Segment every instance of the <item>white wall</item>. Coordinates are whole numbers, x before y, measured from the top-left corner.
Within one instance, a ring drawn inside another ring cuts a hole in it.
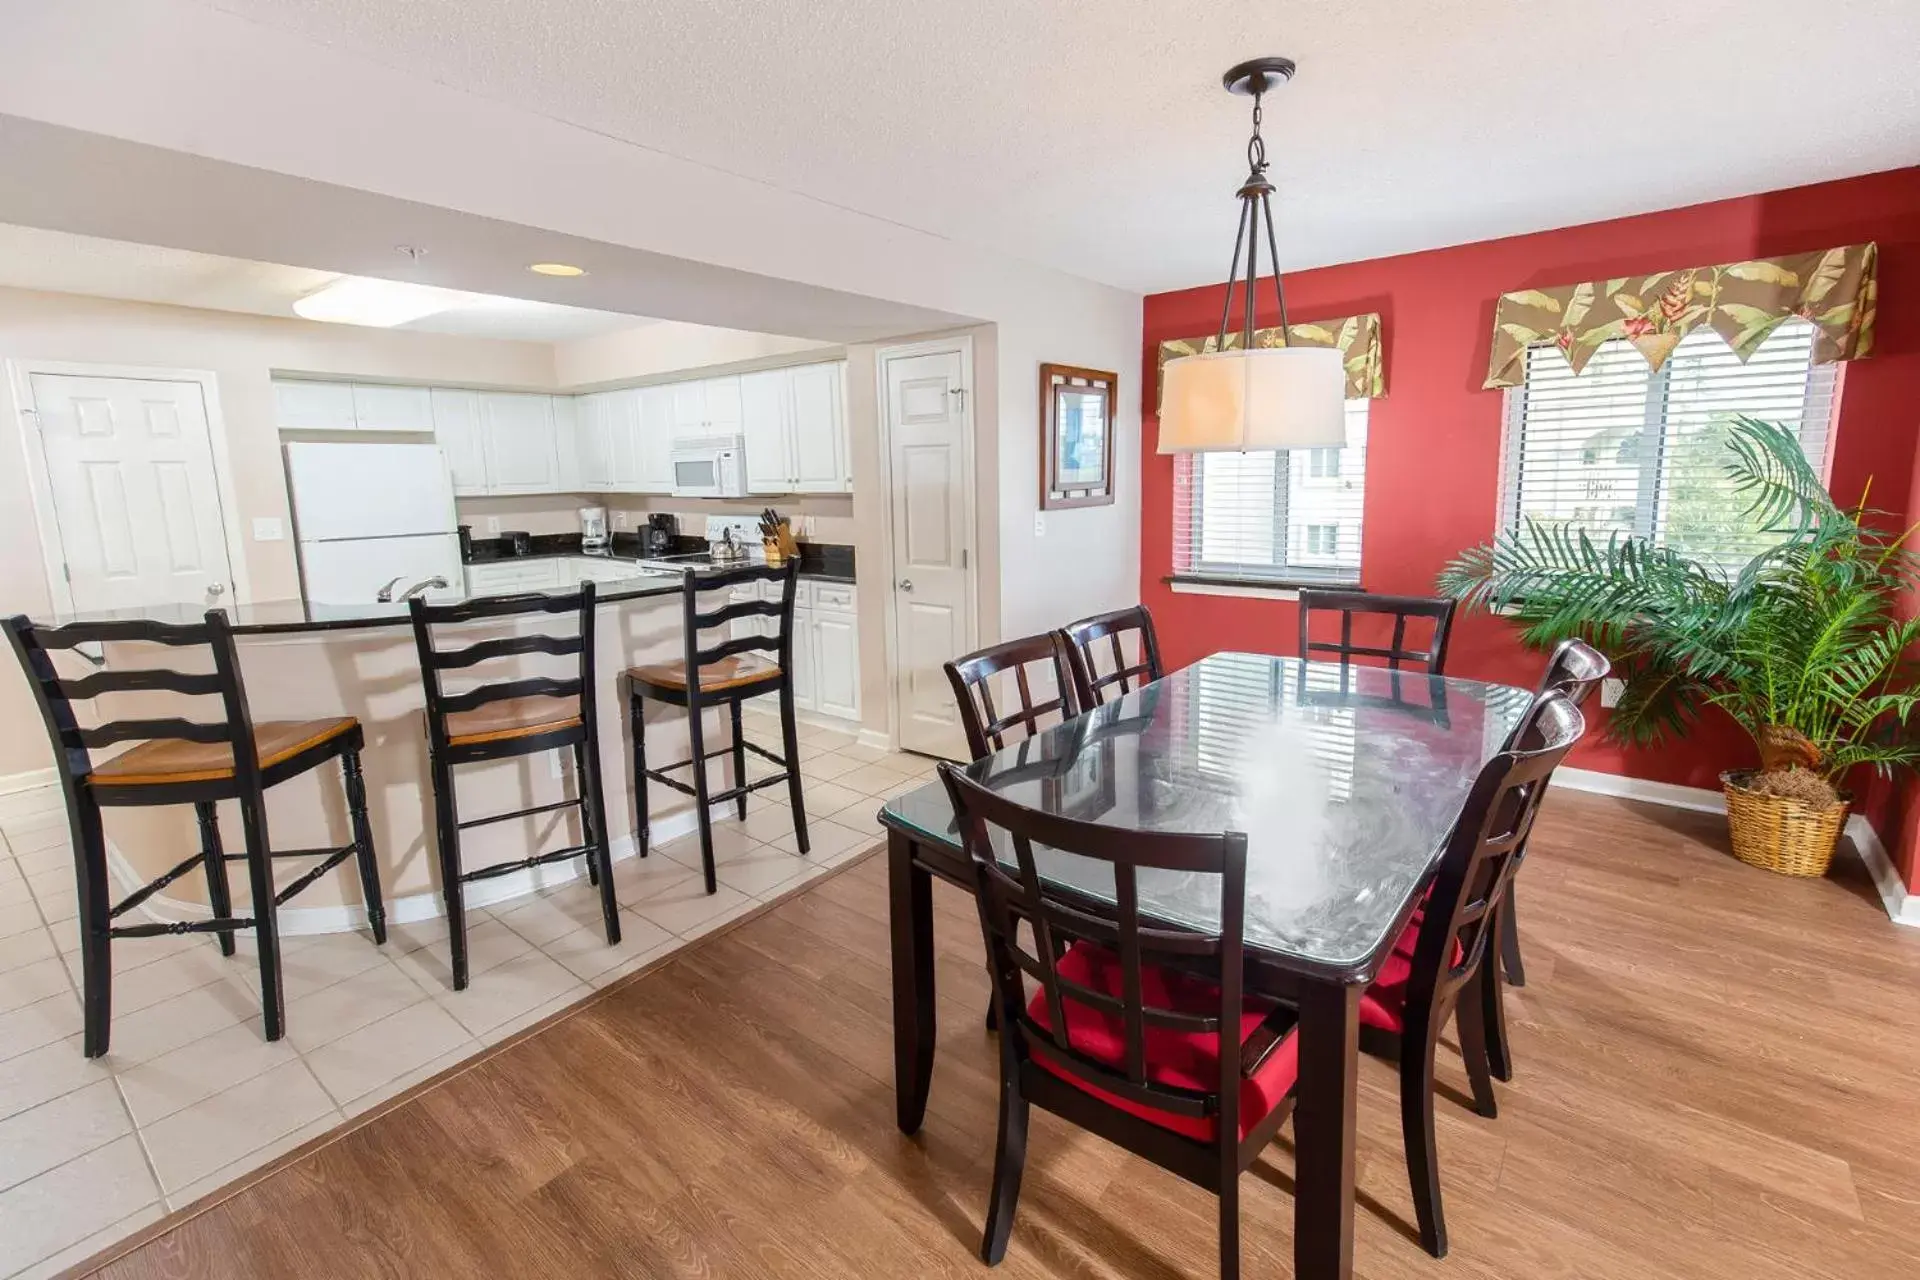
[[[686,370],[751,362],[832,348],[832,344],[816,340],[671,321],[660,321],[631,329],[555,344],[555,370],[559,384],[571,389],[587,389],[612,384],[629,384],[633,381]]]
[[[795,284],[843,331],[862,314],[862,296],[997,325],[997,421],[976,450],[983,476],[997,476],[998,600],[984,612],[1012,634],[1138,599],[1140,300],[1138,296],[814,200],[447,87],[184,0],[109,0],[54,6],[0,0],[13,55],[0,86],[0,112],[161,148],[140,158],[144,200],[62,205],[88,211],[92,233],[328,267],[392,254],[393,227],[420,225],[422,207],[580,238],[635,287],[658,288],[633,310],[750,328],[757,298],[791,316]],[[1122,381],[1115,426],[1120,497],[1114,506],[1048,514],[1048,535],[1037,539],[1038,365],[1045,360],[1116,371]],[[305,215],[320,202],[296,197],[302,180],[369,193],[388,201],[366,230]],[[444,274],[436,282],[497,293],[525,263],[483,262],[470,246],[505,236],[498,223],[477,224],[460,244],[468,275]],[[703,266],[729,270],[724,293],[685,289]],[[443,218],[433,224],[452,240],[466,224]],[[196,197],[216,175],[221,199]],[[761,324],[806,333],[806,323]],[[315,243],[335,256],[314,260]]]

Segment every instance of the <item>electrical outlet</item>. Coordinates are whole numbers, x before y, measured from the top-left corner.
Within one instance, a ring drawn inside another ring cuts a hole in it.
[[[1601,707],[1606,708],[1617,707],[1623,696],[1626,682],[1621,678],[1607,677],[1602,682],[1600,693]]]
[[[614,529],[617,531],[629,531],[631,524],[631,514],[623,510],[613,513]]]
[[[497,516],[486,516],[485,521],[486,531],[489,536],[497,536],[501,531],[501,518]]]
[[[258,542],[270,542],[283,540],[283,523],[278,517],[257,517],[252,519],[252,529],[253,539]]]
[[[1044,537],[1046,531],[1044,513],[1036,512],[1034,519],[1034,536],[1037,538]]]

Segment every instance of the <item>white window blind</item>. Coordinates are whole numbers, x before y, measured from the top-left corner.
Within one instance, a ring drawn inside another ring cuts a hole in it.
[[[1359,577],[1368,408],[1368,399],[1346,401],[1347,445],[1343,448],[1181,454],[1175,460],[1173,568],[1176,576],[1275,582],[1357,582]]]
[[[1725,474],[1727,423],[1740,414],[1781,424],[1794,431],[1815,466],[1824,476],[1837,366],[1811,364],[1814,328],[1804,321],[1789,321],[1776,329],[1744,365],[1715,331],[1700,328],[1682,340],[1658,373],[1625,339],[1604,344],[1578,377],[1555,348],[1537,345],[1527,353],[1527,383],[1508,394],[1502,524],[1512,530],[1525,521],[1576,524],[1599,541],[1616,532],[1638,535],[1731,572],[1777,539],[1743,516],[1749,499],[1732,487]]]

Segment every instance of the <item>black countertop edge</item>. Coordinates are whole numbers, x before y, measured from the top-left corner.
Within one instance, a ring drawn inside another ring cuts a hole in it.
[[[570,556],[624,561],[656,558],[642,551],[638,533],[614,532],[608,549],[584,551],[579,534],[531,535],[528,550],[524,555],[514,555],[499,538],[472,539],[465,557],[466,564],[491,564],[515,560]],[[854,585],[855,581],[853,546],[801,541],[801,578]],[[677,534],[671,554],[688,554],[706,550],[706,539]]]

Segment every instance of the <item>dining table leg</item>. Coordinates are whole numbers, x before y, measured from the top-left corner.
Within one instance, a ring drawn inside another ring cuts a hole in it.
[[[929,1093],[935,1043],[934,940],[930,874],[915,863],[913,842],[899,831],[889,831],[888,844],[897,1125],[904,1134],[916,1133],[922,1124]]]
[[[1352,1274],[1354,1231],[1356,1114],[1359,985],[1309,980],[1300,987],[1298,1093],[1294,1118],[1296,1153],[1294,1248],[1294,1274],[1297,1280],[1347,1280]]]

